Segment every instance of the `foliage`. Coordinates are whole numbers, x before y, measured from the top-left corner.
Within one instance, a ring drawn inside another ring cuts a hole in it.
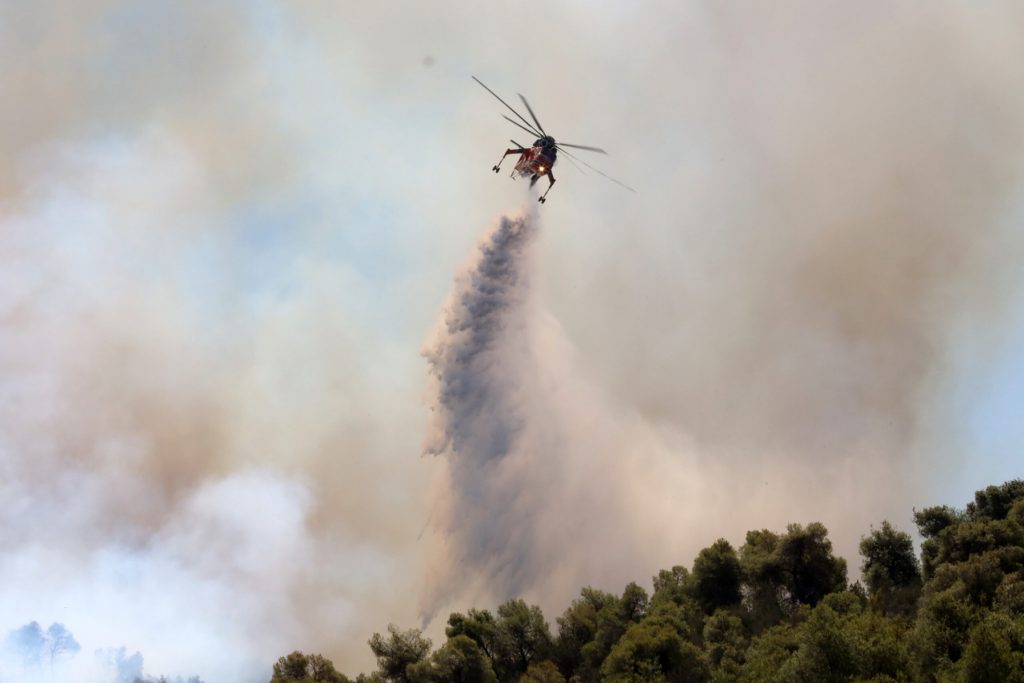
[[[454,638],[461,635],[467,636],[479,646],[487,656],[494,659],[497,649],[497,634],[498,630],[497,623],[493,615],[487,610],[470,609],[465,615],[456,612],[449,616],[446,634],[448,638]]]
[[[1015,621],[1002,614],[993,614],[977,624],[971,631],[960,667],[962,679],[965,683],[981,683],[989,681],[998,681],[1008,683],[1024,683],[1024,621],[1019,619]]]
[[[883,521],[880,529],[872,529],[869,535],[861,538],[860,553],[864,559],[861,570],[873,606],[885,615],[913,614],[921,589],[921,573],[910,536],[893,528],[889,521]]]
[[[542,662],[531,664],[523,677],[519,679],[519,683],[565,683],[565,678],[561,673],[556,665],[550,660],[546,660]]]
[[[692,574],[694,597],[707,614],[713,613],[716,609],[730,607],[738,604],[741,599],[742,570],[736,553],[731,544],[724,539],[719,539],[713,545],[700,551],[694,562]]]
[[[274,664],[271,683],[349,683],[349,679],[337,671],[330,660],[318,654],[307,655],[299,651],[295,651],[290,654],[282,657]]]
[[[560,634],[554,643],[554,656],[563,675],[584,681],[597,680],[600,676],[601,665],[611,650],[632,623],[637,623],[647,615],[651,603],[645,590],[635,583],[631,583],[626,586],[621,597],[588,587],[583,589],[580,596],[558,620]]]
[[[694,682],[710,681],[710,670],[700,650],[693,644],[683,639],[675,629],[664,623],[641,622],[630,627],[609,654],[601,668],[604,679],[610,682],[632,683],[641,681]]]
[[[490,659],[472,639],[465,635],[457,635],[451,638],[428,659],[408,666],[410,677],[418,683],[497,683],[497,679]]]
[[[4,643],[4,648],[18,664],[27,669],[43,666],[52,667],[60,662],[72,658],[82,648],[70,631],[62,623],[53,623],[44,631],[38,622],[32,621],[10,633]]]
[[[922,539],[920,560],[915,556],[911,537],[884,520],[860,539],[861,580],[847,586],[847,562],[834,554],[827,530],[821,523],[791,524],[782,532],[764,529],[749,531],[738,551],[724,538],[698,552],[690,570],[680,564],[654,575],[651,595],[633,582],[619,594],[587,586],[556,621],[557,632],[553,637],[540,609],[521,600],[507,600],[493,612],[479,608],[449,615],[445,643],[431,654],[431,644],[418,630],[402,631],[390,625],[387,638],[375,633],[369,644],[378,661],[378,672],[357,677],[356,683],[518,683],[666,682],[755,683],[852,682],[867,683],[1024,681],[1024,482],[1017,480],[979,490],[963,509],[936,505],[912,513]],[[278,660],[272,681],[344,681],[328,661],[296,652]],[[17,642],[30,661],[40,661],[48,635],[31,623],[8,638],[8,647]]]
[[[396,683],[412,683],[410,667],[421,662],[428,656],[432,644],[430,640],[423,637],[419,629],[399,630],[394,624],[389,624],[388,629],[389,637],[385,639],[378,633],[374,633],[369,641],[369,645],[378,662],[378,671],[385,681]]]
[[[502,681],[515,680],[525,673],[531,663],[545,659],[550,655],[552,647],[552,638],[547,624],[539,607],[527,605],[523,600],[513,599],[499,606],[496,633],[496,646],[494,654],[495,666]]]
[[[735,615],[724,610],[718,610],[706,620],[703,633],[703,639],[706,655],[716,680],[735,680],[745,660],[745,653],[749,643],[749,635],[742,621]]]

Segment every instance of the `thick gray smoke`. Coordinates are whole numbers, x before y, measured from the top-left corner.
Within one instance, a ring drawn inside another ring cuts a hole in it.
[[[452,535],[453,564],[481,569],[486,576],[512,592],[524,590],[524,569],[535,563],[537,550],[532,540],[531,510],[537,508],[529,490],[508,483],[508,469],[523,465],[515,461],[522,456],[527,401],[536,396],[535,377],[519,370],[530,366],[525,309],[529,302],[530,250],[535,237],[535,217],[526,215],[503,218],[481,247],[479,260],[458,278],[455,294],[443,322],[443,331],[425,352],[437,387],[434,421],[424,449],[428,454],[448,456],[452,499],[442,522]]]
[[[435,486],[430,560],[421,609],[428,620],[443,608],[469,601],[478,604],[524,594],[553,610],[585,580],[607,585],[626,581],[671,544],[648,513],[669,506],[685,520],[690,506],[677,499],[688,487],[679,480],[670,489],[663,486],[686,473],[690,462],[681,449],[666,459],[666,449],[643,425],[606,405],[595,388],[582,381],[563,330],[536,300],[532,285],[538,228],[536,215],[504,216],[481,243],[477,257],[457,276],[455,287],[425,352],[430,367],[433,419],[425,444],[425,453],[443,457],[445,465]],[[647,491],[656,501],[638,514],[632,500],[636,490]],[[666,477],[659,485],[650,480],[652,470]]]
[[[472,476],[473,470],[490,465],[508,454],[521,424],[522,378],[504,376],[501,370],[513,368],[507,354],[524,350],[522,342],[525,331],[523,315],[529,292],[529,252],[535,231],[535,216],[502,217],[497,228],[481,248],[480,261],[458,280],[456,300],[444,320],[446,334],[424,353],[439,384],[439,429],[425,446],[426,453],[437,455],[450,450],[458,470],[454,476],[461,480]]]

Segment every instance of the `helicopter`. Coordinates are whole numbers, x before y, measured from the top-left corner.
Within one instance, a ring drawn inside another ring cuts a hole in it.
[[[582,164],[633,193],[634,189],[607,175],[570,153],[565,148],[580,149],[607,155],[605,150],[596,147],[565,143],[556,143],[555,138],[545,132],[525,97],[521,93],[519,96],[533,121],[532,124],[510,105],[476,77],[472,76],[474,80],[497,99],[519,119],[520,123],[503,114],[502,117],[514,125],[536,137],[534,143],[528,147],[521,145],[514,140],[510,140],[516,147],[507,149],[492,170],[497,174],[507,155],[520,154],[511,174],[511,178],[530,176],[530,188],[534,186],[541,176],[547,176],[549,183],[547,190],[537,199],[541,203],[546,203],[546,197],[556,181],[552,171],[560,152],[582,171],[578,164]]]

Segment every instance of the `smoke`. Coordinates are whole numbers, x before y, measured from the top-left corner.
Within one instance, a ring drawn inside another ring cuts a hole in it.
[[[613,589],[687,559],[722,535],[739,545],[746,530],[823,519],[838,539],[837,548],[856,572],[856,540],[872,523],[889,516],[905,526],[910,507],[930,485],[924,469],[950,452],[935,434],[952,435],[944,386],[966,325],[981,348],[999,341],[990,335],[1009,295],[1020,288],[1012,267],[1023,246],[1001,201],[1010,189],[956,175],[967,196],[933,196],[916,185],[941,180],[928,177],[927,166],[919,178],[894,188],[874,178],[862,182],[855,200],[816,198],[770,239],[759,230],[710,241],[737,256],[731,270],[702,291],[703,302],[685,288],[671,293],[683,299],[663,318],[640,306],[615,309],[631,326],[609,324],[612,335],[646,329],[640,341],[674,357],[660,359],[665,367],[686,367],[671,388],[681,405],[665,406],[686,418],[668,426],[606,395],[580,364],[574,344],[537,294],[537,216],[503,217],[484,240],[475,259],[461,271],[425,354],[430,368],[432,421],[424,451],[443,458],[445,468],[433,490],[433,537],[422,606],[427,621],[443,609],[526,595],[557,612],[581,584]],[[649,361],[643,348],[631,348],[616,368],[644,370]],[[669,323],[689,332],[670,340],[656,336]],[[930,156],[931,150],[905,141],[900,153]],[[983,227],[981,234],[961,229],[964,215]],[[853,192],[849,185],[820,194]],[[621,387],[638,380],[627,374]]]
[[[483,240],[476,258],[459,273],[436,330],[423,352],[429,364],[432,420],[425,443],[425,453],[444,458],[434,487],[428,569],[420,606],[428,623],[445,606],[480,604],[525,595],[553,610],[586,581],[606,585],[631,580],[638,567],[652,567],[678,546],[664,538],[667,530],[680,525],[650,514],[669,510],[686,524],[699,497],[691,459],[682,448],[670,452],[648,428],[620,406],[609,405],[582,377],[565,333],[537,299],[533,285],[539,220],[533,212],[500,219]],[[638,495],[651,501],[640,509],[635,505]]]
[[[418,444],[390,431],[397,419],[417,425],[415,387],[408,388],[409,411],[375,409],[406,391],[386,370],[364,370],[355,360],[372,348],[390,358],[388,368],[401,368],[404,361],[387,339],[360,331],[348,297],[359,297],[364,286],[350,268],[311,257],[269,261],[250,235],[210,230],[197,239],[197,229],[221,220],[203,170],[187,144],[167,130],[150,132],[58,147],[41,159],[29,196],[0,219],[0,263],[9,277],[0,289],[2,379],[0,385],[0,535],[7,550],[0,562],[0,633],[32,621],[61,621],[75,634],[83,650],[61,665],[57,680],[108,682],[114,675],[92,660],[91,652],[121,647],[145,653],[147,672],[224,681],[263,680],[274,658],[297,648],[329,652],[345,670],[363,668],[366,634],[377,627],[377,609],[397,620],[414,618],[414,610],[387,588],[415,568],[415,528],[403,516],[419,507],[417,462],[406,462]],[[397,481],[384,475],[399,460],[410,478]],[[317,235],[292,229],[293,239],[315,242]],[[274,279],[257,272],[273,264]]]
[[[910,505],[933,503],[935,486],[973,487],[982,470],[958,460],[967,420],[956,406],[972,402],[1011,339],[1021,292],[1022,9],[1011,4],[781,2],[764,9],[667,1],[641,7],[547,2],[537,11],[449,2],[400,8],[350,2],[42,0],[0,7],[0,89],[11,104],[0,112],[0,611],[0,634],[32,621],[65,623],[83,647],[69,666],[109,648],[145,653],[146,671],[228,682],[265,679],[272,659],[296,648],[325,653],[350,674],[373,666],[367,635],[425,613],[522,594],[557,612],[585,582],[612,589],[691,558],[720,535],[738,543],[749,528],[821,519],[851,561],[859,535],[884,516],[905,527]],[[421,344],[467,241],[515,188],[485,172],[505,145],[503,123],[470,72],[504,93],[526,92],[548,130],[611,150],[609,171],[642,191],[625,197],[566,166],[545,210],[545,231],[528,213],[497,229],[459,283],[430,355],[434,417],[426,447],[442,456],[416,459],[424,429]]]
[[[541,395],[535,373],[521,371],[537,364],[527,336],[532,330],[527,326],[531,248],[535,237],[535,215],[504,217],[480,248],[479,260],[457,278],[455,291],[436,338],[425,350],[436,392],[432,423],[423,448],[428,455],[446,455],[449,473],[448,496],[438,500],[437,523],[452,536],[444,554],[454,567],[464,567],[495,583],[495,588],[513,593],[530,585],[540,550],[533,541],[538,501],[539,461],[523,462],[531,456],[526,428],[528,401]],[[465,577],[442,568],[438,586],[430,588],[424,604],[430,615]],[[553,470],[562,464],[553,459],[547,466]]]

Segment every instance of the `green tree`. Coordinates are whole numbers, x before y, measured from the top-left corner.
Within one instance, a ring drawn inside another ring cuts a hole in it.
[[[692,580],[694,596],[706,614],[710,614],[717,609],[731,607],[739,604],[741,597],[742,570],[739,559],[732,545],[724,539],[718,539],[712,546],[702,549],[693,563]]]
[[[1024,604],[1024,597],[1016,586],[1017,577],[1024,569],[1024,529],[1016,518],[1016,511],[1024,499],[1024,482],[1016,480],[978,491],[964,513],[956,513],[947,507],[929,508],[915,515],[915,520],[926,539],[921,546],[925,583],[912,643],[919,674],[925,678],[963,676],[985,677],[988,666],[1001,667],[1001,634],[993,637],[991,620],[993,611],[1014,619],[1019,618],[1014,605]]]
[[[1012,617],[1024,617],[1024,572],[1018,571],[1012,574],[1006,575],[997,590],[993,604],[994,609]]]
[[[596,680],[599,672],[595,669],[590,670],[593,659],[589,646],[596,638],[600,625],[599,614],[612,607],[618,602],[615,595],[589,587],[581,589],[581,594],[557,620],[558,634],[554,644],[554,659],[563,675],[568,678],[574,675],[585,681]]]
[[[465,615],[458,613],[452,613],[449,617],[446,632],[447,637],[453,638],[459,635],[465,635],[474,641],[492,661],[496,657],[498,627],[497,622],[491,612],[486,610],[469,609]]]
[[[613,683],[630,683],[664,681],[670,683],[694,683],[710,681],[710,670],[700,650],[691,643],[684,640],[672,626],[650,622],[646,620],[631,626],[605,659],[601,669],[603,679]]]
[[[349,679],[336,670],[331,660],[326,658],[319,654],[307,655],[299,651],[295,651],[290,654],[282,657],[273,665],[273,673],[270,683],[349,683]]]
[[[786,572],[779,562],[778,553],[780,536],[769,530],[753,530],[747,532],[744,545],[740,549],[739,557],[747,592],[744,602],[745,609],[750,626],[754,633],[759,633],[770,627],[779,623],[789,612],[786,587]]]
[[[368,674],[364,673],[360,673],[355,679],[355,683],[385,683],[384,679],[379,672],[374,671]]]
[[[501,680],[514,680],[527,671],[530,663],[548,658],[552,649],[552,638],[547,624],[539,607],[529,606],[521,599],[513,599],[502,604],[497,610],[495,667]]]
[[[856,647],[850,634],[845,628],[848,622],[848,614],[834,610],[830,604],[822,603],[812,611],[806,623],[799,628],[800,645],[795,655],[786,661],[782,669],[782,679],[812,683],[838,683],[852,680],[859,670]]]
[[[745,660],[745,652],[749,644],[749,640],[746,628],[737,616],[724,610],[718,610],[706,619],[703,635],[706,657],[714,672],[716,680],[735,680]]]
[[[389,624],[388,629],[389,636],[385,639],[378,633],[374,633],[368,643],[377,660],[379,673],[385,680],[397,683],[411,683],[409,667],[423,661],[431,650],[431,641],[423,637],[421,630],[413,629],[405,631],[399,630],[394,624]]]
[[[619,600],[619,615],[622,620],[629,622],[639,622],[646,614],[650,604],[650,600],[646,591],[635,582],[631,582],[625,588],[622,596]]]
[[[1015,479],[998,486],[989,486],[975,493],[975,500],[967,505],[966,512],[968,517],[975,520],[1001,520],[1006,518],[1013,505],[1018,501],[1024,499],[1024,480]]]
[[[702,636],[704,616],[703,611],[694,598],[693,577],[685,567],[676,566],[669,570],[662,570],[654,578],[655,591],[650,601],[646,621],[653,623],[667,623],[677,630],[681,637],[696,645],[700,645]]]
[[[592,680],[599,671],[604,660],[632,623],[637,623],[647,614],[649,602],[646,592],[635,583],[630,583],[625,588],[622,596],[606,602],[596,614],[596,628],[592,640],[582,648],[583,666],[579,673],[584,680]]]
[[[692,591],[692,579],[688,570],[684,567],[676,565],[670,570],[660,570],[658,574],[652,578],[654,591],[651,601],[651,607],[667,601],[678,604],[689,598]]]
[[[883,521],[880,529],[872,529],[868,536],[861,538],[860,553],[864,559],[861,568],[872,606],[886,615],[901,614],[913,614],[922,586],[919,566],[910,536],[893,528],[888,521]]]
[[[922,537],[926,539],[934,538],[944,529],[962,520],[962,513],[949,506],[942,505],[929,507],[920,511],[914,510],[913,517]]]
[[[826,594],[846,589],[846,561],[834,556],[825,526],[816,522],[804,527],[798,524],[788,524],[786,535],[779,535],[767,530],[747,532],[745,545],[740,548],[740,562],[748,591],[745,601],[746,615],[755,634],[787,617],[794,616],[799,605],[815,606]]]
[[[743,683],[762,683],[780,681],[780,672],[785,664],[800,648],[799,634],[796,628],[789,624],[780,624],[769,628],[754,639],[745,654],[745,662],[740,671],[739,681]]]
[[[1024,527],[1024,498],[1023,498],[1016,501],[1011,507],[1007,515],[1007,519],[1011,520]]]
[[[826,594],[846,589],[846,560],[834,556],[826,527],[814,521],[805,528],[798,524],[788,524],[786,535],[781,538],[777,549],[778,561],[786,574],[787,586],[791,599],[796,603],[815,606]]]
[[[904,680],[910,675],[910,663],[895,622],[878,614],[863,611],[860,597],[850,592],[829,594],[812,610],[807,620],[799,628],[799,650],[780,668],[779,679],[815,683],[826,683],[856,680]]]
[[[1019,619],[1017,623],[1003,615],[993,615],[977,624],[971,631],[960,666],[963,683],[985,683],[997,681],[1001,683],[1024,683],[1024,645],[1019,641],[1024,640],[1024,625]]]
[[[465,635],[457,635],[450,639],[428,659],[408,665],[407,670],[411,679],[417,683],[497,683],[497,679],[490,660],[474,640]]]
[[[545,660],[541,662],[531,663],[526,672],[519,680],[519,683],[565,683],[565,678],[560,672],[557,666],[550,660]]]

